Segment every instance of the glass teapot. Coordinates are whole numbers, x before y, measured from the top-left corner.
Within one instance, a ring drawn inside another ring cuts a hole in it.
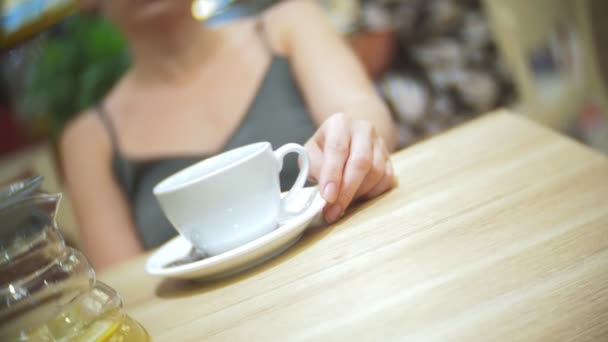
[[[54,219],[62,195],[41,193],[38,189],[43,181],[42,177],[35,177],[9,185],[0,191],[0,341],[110,341],[137,342],[150,340],[147,331],[123,312],[121,299],[113,289],[96,280],[92,267],[82,253],[66,245]]]

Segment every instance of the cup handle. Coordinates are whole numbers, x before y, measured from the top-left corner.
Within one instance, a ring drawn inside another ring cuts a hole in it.
[[[287,194],[281,201],[281,208],[279,216],[281,220],[300,214],[309,207],[312,201],[309,199],[314,198],[316,192],[313,191],[306,203],[302,208],[295,212],[287,210],[287,208],[292,199],[298,195],[303,189],[309,173],[309,160],[305,148],[302,146],[294,143],[290,143],[283,146],[274,151],[274,155],[278,163],[279,168],[279,172],[282,170],[284,157],[290,153],[298,153],[300,160],[300,171],[292,187]]]

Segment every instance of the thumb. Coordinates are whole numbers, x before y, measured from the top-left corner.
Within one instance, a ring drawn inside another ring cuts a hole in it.
[[[320,175],[322,167],[323,158],[323,154],[321,149],[315,141],[311,139],[305,146],[305,147],[309,161],[309,172],[308,179],[317,183],[320,178]]]

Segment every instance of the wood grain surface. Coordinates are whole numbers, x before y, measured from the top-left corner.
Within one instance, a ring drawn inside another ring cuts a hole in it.
[[[143,324],[157,341],[272,341],[332,340],[381,341],[385,340],[432,341],[608,341],[608,159],[573,141],[507,112],[496,112],[396,154],[393,161],[401,184],[394,191],[354,209],[339,224],[308,232],[304,239],[282,256],[262,266],[235,277],[211,283],[186,282],[152,277],[144,273],[145,256],[115,267],[99,277],[121,293],[128,313]]]

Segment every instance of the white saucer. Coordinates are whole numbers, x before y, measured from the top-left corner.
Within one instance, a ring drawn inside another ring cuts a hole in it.
[[[146,262],[145,269],[147,273],[159,276],[184,279],[209,279],[226,277],[252,267],[256,266],[277,256],[285,251],[299,240],[303,232],[311,223],[313,219],[321,221],[321,212],[326,203],[314,186],[302,190],[297,198],[293,198],[293,204],[287,209],[294,211],[305,206],[307,201],[314,191],[316,192],[308,208],[301,213],[281,223],[278,228],[268,234],[246,244],[221,254],[184,264],[173,266],[165,266],[187,256],[192,246],[186,239],[179,235],[166,243],[153,253]]]

